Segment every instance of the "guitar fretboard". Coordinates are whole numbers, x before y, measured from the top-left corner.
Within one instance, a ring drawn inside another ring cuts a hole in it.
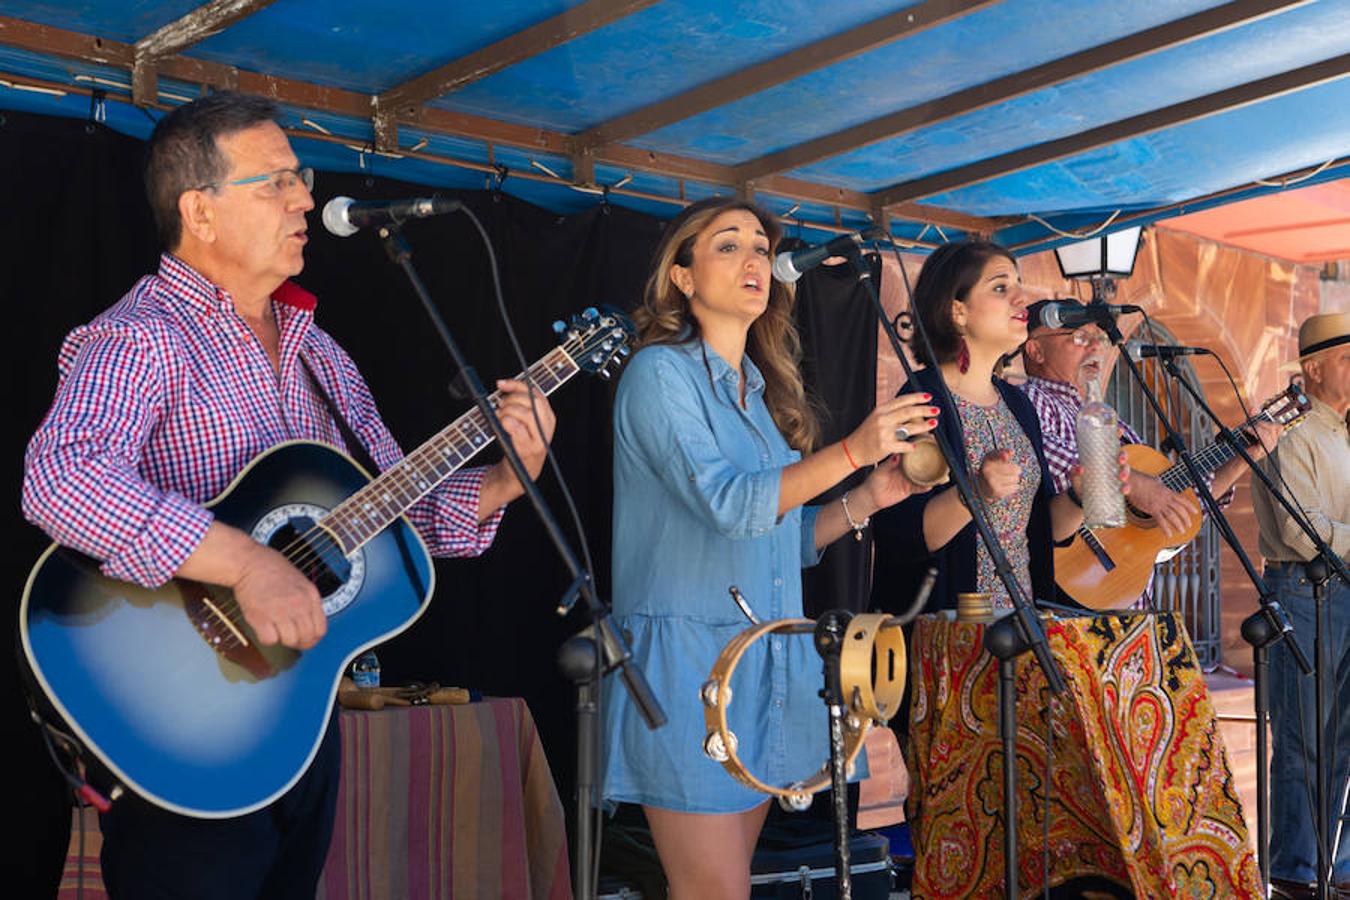
[[[1193,454],[1197,470],[1204,474],[1212,472],[1237,455],[1235,449],[1225,441],[1210,444]],[[1179,492],[1192,486],[1190,475],[1185,465],[1181,463],[1177,463],[1158,476],[1165,486],[1174,492]],[[1260,421],[1271,421],[1271,417],[1265,412],[1261,412],[1233,431],[1245,448],[1253,446],[1257,439],[1245,430]]]
[[[337,537],[345,554],[350,554],[375,536],[475,455],[494,441],[495,437],[482,412],[476,407],[466,413],[331,511],[320,523]],[[561,345],[535,363],[525,374],[517,376],[518,380],[533,382],[546,396],[552,393],[579,371],[579,366]],[[489,396],[495,408],[500,398],[499,391]]]

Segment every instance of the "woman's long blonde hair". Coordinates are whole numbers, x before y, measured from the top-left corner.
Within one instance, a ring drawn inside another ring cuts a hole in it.
[[[700,323],[690,311],[690,302],[671,280],[671,268],[676,265],[687,267],[693,264],[693,248],[698,237],[720,214],[732,210],[746,210],[757,218],[769,240],[771,255],[783,235],[775,219],[752,203],[738,198],[712,197],[690,205],[668,225],[655,255],[641,304],[633,316],[640,333],[639,345],[668,344],[701,339]],[[795,299],[793,288],[774,279],[770,281],[767,309],[750,325],[746,350],[763,375],[765,383],[765,403],[776,425],[791,447],[807,454],[813,449],[819,434],[819,422],[806,395],[800,369],[801,343],[793,318]]]

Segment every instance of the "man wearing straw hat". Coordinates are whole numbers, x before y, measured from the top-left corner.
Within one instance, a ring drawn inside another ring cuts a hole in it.
[[[1350,442],[1346,418],[1350,403],[1350,311],[1312,316],[1299,329],[1299,363],[1312,407],[1302,426],[1287,433],[1264,466],[1279,486],[1281,476],[1290,500],[1300,506],[1319,535],[1343,561],[1350,557]],[[1303,677],[1282,641],[1270,653],[1272,841],[1270,866],[1273,898],[1313,897],[1317,855],[1311,800],[1314,789],[1314,681]],[[1332,809],[1326,837],[1340,896],[1350,895],[1350,837],[1332,847],[1343,800],[1350,757],[1350,587],[1333,577],[1328,584],[1323,637],[1330,649],[1330,668],[1323,674],[1328,695],[1328,749],[1332,757],[1329,792]],[[1315,630],[1313,592],[1303,565],[1315,555],[1314,545],[1261,486],[1254,483],[1253,504],[1258,521],[1266,581],[1290,616],[1298,642],[1311,660]]]

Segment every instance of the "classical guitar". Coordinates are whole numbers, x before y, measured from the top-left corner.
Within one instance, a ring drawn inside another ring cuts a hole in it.
[[[328,633],[307,652],[259,644],[228,589],[180,579],[153,590],[103,577],[94,560],[53,544],[30,573],[20,610],[20,639],[30,670],[49,703],[112,778],[165,809],[202,818],[232,817],[261,808],[284,793],[308,768],[326,731],[341,674],[357,653],[408,628],[424,611],[432,596],[434,572],[428,550],[402,513],[495,439],[485,419],[475,407],[372,481],[349,456],[319,442],[285,442],[258,456],[210,506],[217,517],[284,553],[320,588]],[[549,394],[581,371],[604,375],[630,348],[634,327],[618,313],[590,309],[562,328],[562,343],[521,375]]]
[[[1120,608],[1134,603],[1148,585],[1155,563],[1164,561],[1193,539],[1200,529],[1202,516],[1194,513],[1183,534],[1167,537],[1154,519],[1129,506],[1127,524],[1120,528],[1089,530],[1081,527],[1070,545],[1054,550],[1055,579],[1058,586],[1078,603],[1092,609]],[[1195,498],[1190,477],[1183,464],[1173,464],[1168,457],[1146,445],[1128,444],[1123,447],[1130,468],[1158,477],[1169,489]],[[1305,415],[1311,405],[1299,386],[1293,385],[1263,405],[1261,411],[1234,430],[1247,447],[1256,443],[1256,437],[1246,429],[1262,421],[1292,426]],[[1194,460],[1203,475],[1212,472],[1237,454],[1227,443],[1213,443],[1194,453]]]

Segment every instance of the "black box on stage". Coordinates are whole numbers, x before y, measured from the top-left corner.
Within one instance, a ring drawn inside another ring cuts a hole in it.
[[[837,893],[835,874],[835,853],[832,838],[827,838],[822,842],[770,849],[760,846],[752,860],[751,897],[760,900],[835,900]],[[887,900],[891,892],[893,880],[888,840],[883,836],[872,833],[854,833],[850,840],[850,868],[853,897],[857,900]]]
[[[643,894],[636,885],[619,879],[607,876],[602,878],[596,887],[598,892],[595,900],[643,900]]]

